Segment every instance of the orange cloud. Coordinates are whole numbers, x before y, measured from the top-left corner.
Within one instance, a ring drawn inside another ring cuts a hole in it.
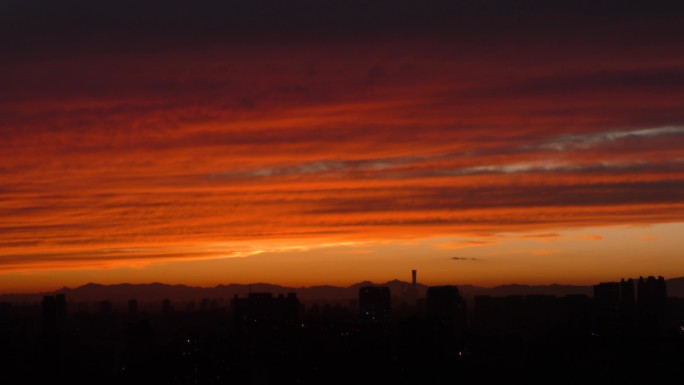
[[[504,50],[482,50],[455,39],[420,41],[388,40],[346,41],[328,46],[306,41],[286,46],[264,43],[258,49],[249,42],[213,41],[196,48],[180,47],[144,52],[103,52],[99,55],[34,53],[41,61],[16,54],[3,56],[0,101],[0,271],[135,266],[153,262],[251,255],[259,244],[274,242],[293,245],[374,241],[385,242],[442,236],[487,236],[512,232],[534,232],[518,238],[548,240],[560,237],[551,229],[678,222],[684,217],[684,109],[681,82],[684,54],[670,47],[645,44],[648,55],[607,45],[587,47],[584,38],[551,55],[538,56],[543,41],[520,41],[514,54]],[[477,240],[441,246],[452,249],[493,245],[493,241]],[[216,249],[215,244],[240,245],[235,249]],[[602,236],[592,235],[581,239],[600,240]]]
[[[599,235],[588,235],[584,236],[576,238],[576,239],[580,240],[595,241],[599,241],[604,239],[603,236]]]
[[[558,238],[561,236],[557,233],[543,233],[539,234],[534,234],[526,235],[518,237],[518,238],[525,239],[553,239]]]
[[[494,245],[499,242],[487,241],[474,241],[470,240],[472,241],[468,241],[456,243],[441,244],[437,246],[443,249],[461,249],[465,248],[478,247]]]

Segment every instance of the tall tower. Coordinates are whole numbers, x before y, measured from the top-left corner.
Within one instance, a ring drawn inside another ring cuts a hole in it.
[[[417,270],[413,269],[412,272],[412,285],[415,287],[417,283]]]

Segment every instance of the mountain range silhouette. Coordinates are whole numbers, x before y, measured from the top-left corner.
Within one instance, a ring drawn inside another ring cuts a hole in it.
[[[99,301],[103,300],[122,301],[135,298],[141,301],[158,301],[168,298],[180,301],[199,300],[205,298],[231,298],[235,295],[244,296],[251,292],[269,292],[275,294],[295,293],[303,301],[350,300],[358,298],[359,287],[371,285],[389,286],[393,296],[397,296],[411,284],[397,279],[383,283],[364,281],[345,287],[324,285],[305,287],[289,287],[265,283],[218,285],[214,287],[196,287],[184,285],[171,285],[157,282],[144,284],[118,284],[106,285],[91,283],[74,288],[65,287],[51,292],[0,294],[0,301],[11,302],[35,302],[41,300],[43,296],[61,293],[65,294],[70,301]],[[470,285],[458,285],[461,295],[469,299],[477,295],[503,296],[512,295],[527,295],[536,294],[562,296],[573,294],[592,295],[593,286],[589,285],[564,285],[560,284],[538,285],[507,284],[489,288]],[[668,297],[684,297],[684,277],[667,279]],[[418,283],[418,293],[421,298],[425,296],[428,286]]]

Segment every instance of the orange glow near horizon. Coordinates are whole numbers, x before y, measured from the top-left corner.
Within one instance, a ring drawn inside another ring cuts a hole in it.
[[[684,231],[684,53],[665,43],[634,48],[569,41],[562,50],[539,56],[545,42],[520,42],[515,51],[463,41],[398,41],[378,39],[325,45],[311,42],[290,45],[214,42],[198,48],[165,48],[149,52],[66,53],[58,56],[20,57],[2,62],[0,128],[0,292],[27,292],[88,283],[161,282],[208,286],[224,283],[266,282],[296,286],[407,279],[411,269],[418,268],[421,281],[429,284],[582,283],[640,275],[684,276],[681,235]]]
[[[608,226],[578,230],[565,229],[552,233],[503,233],[489,236],[443,237],[338,243],[317,243],[311,240],[289,241],[214,245],[177,250],[184,257],[172,255],[165,258],[150,258],[146,253],[133,260],[112,259],[100,265],[65,265],[59,269],[52,265],[4,271],[0,291],[25,292],[54,290],[68,283],[73,287],[93,282],[106,284],[159,282],[207,287],[230,283],[244,284],[265,282],[295,287],[322,285],[346,286],[366,279],[379,283],[395,279],[410,281],[410,269],[418,269],[420,282],[427,285],[450,284],[470,284],[488,287],[509,283],[546,284],[557,283],[585,285],[607,280],[644,275],[664,275],[676,278],[684,268],[684,262],[679,256],[684,242],[680,235],[684,229],[681,223],[639,226]],[[161,248],[158,253],[169,252],[169,248]],[[127,250],[134,255],[142,250]]]

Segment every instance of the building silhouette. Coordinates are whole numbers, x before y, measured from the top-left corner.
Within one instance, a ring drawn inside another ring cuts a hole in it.
[[[636,326],[636,296],[634,282],[631,278],[626,280],[623,278],[620,282],[620,320],[623,330],[632,331]]]
[[[664,327],[666,299],[667,294],[666,287],[666,283],[663,277],[659,276],[656,280],[652,275],[647,278],[640,277],[637,286],[637,303],[639,327],[641,331],[649,333],[657,332]]]
[[[48,295],[43,297],[41,304],[44,331],[48,333],[55,333],[59,331],[63,328],[66,319],[67,311],[66,299],[65,294],[58,294],[56,295]]]
[[[232,309],[237,329],[240,330],[256,330],[279,329],[297,326],[299,318],[300,306],[296,293],[280,294],[276,297],[271,293],[249,293],[247,298],[239,298],[236,294],[232,302]]]
[[[128,302],[128,307],[127,307],[129,316],[130,315],[136,315],[138,312],[138,301],[135,299],[130,299]]]
[[[385,286],[364,286],[359,289],[359,307],[360,321],[364,324],[386,324],[389,322],[391,309],[391,295],[390,288]]]
[[[63,294],[56,294],[55,297],[55,308],[57,320],[63,320],[66,318],[67,312],[67,307],[66,298],[65,294],[61,293]]]
[[[466,302],[464,298],[460,296],[457,286],[436,286],[428,288],[427,293],[427,316],[428,320],[435,331],[442,333],[450,334],[461,333],[465,331],[466,321]]]
[[[594,302],[594,333],[597,335],[611,335],[621,332],[621,282],[603,282],[593,286]]]
[[[572,336],[585,336],[590,335],[592,327],[592,313],[591,300],[587,295],[575,294],[573,295],[568,295],[563,298],[566,319],[565,324],[565,332]]]
[[[167,314],[167,315],[173,313],[174,309],[172,303],[170,299],[164,299],[162,302],[162,313]]]
[[[103,315],[108,315],[112,314],[113,310],[113,305],[112,301],[109,300],[105,300],[100,302],[100,313]]]
[[[53,295],[48,295],[43,297],[41,305],[43,322],[43,326],[45,330],[52,331],[56,329],[57,321],[57,309],[56,300]]]
[[[593,286],[593,290],[594,298],[596,303],[602,306],[616,308],[620,305],[620,282],[603,282]]]
[[[600,334],[632,333],[637,330],[650,333],[661,331],[664,326],[666,299],[666,284],[664,278],[650,276],[646,279],[640,277],[635,288],[634,281],[630,279],[623,279],[619,282],[605,282],[594,286],[594,324],[596,332]]]

